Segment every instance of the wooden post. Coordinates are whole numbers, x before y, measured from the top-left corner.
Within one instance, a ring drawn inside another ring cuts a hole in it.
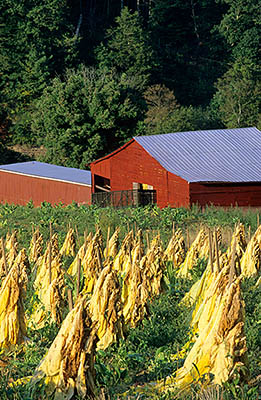
[[[190,243],[189,230],[187,226],[187,249],[189,249],[190,245]]]
[[[78,231],[77,226],[75,226],[76,238],[76,239],[78,243],[79,246],[79,235]]]
[[[257,213],[257,228],[258,228],[260,224],[259,219],[259,213]]]
[[[229,275],[229,284],[230,286],[233,281],[234,277],[234,276],[236,272],[235,266],[235,262],[236,246],[236,239],[233,244],[232,254],[231,259]]]
[[[15,246],[15,240],[14,239],[15,235],[12,234],[11,237],[11,242],[14,252],[14,256],[16,257],[17,256],[17,252]],[[16,231],[12,232],[15,233],[15,232]]]
[[[129,243],[129,248],[128,249],[129,253],[130,263],[132,264],[131,250],[131,246]]]
[[[106,252],[105,259],[107,259],[109,254],[109,248],[110,232],[110,226],[108,226],[107,234],[106,247]]]
[[[77,297],[78,297],[80,290],[80,280],[81,264],[81,260],[78,254],[77,257],[77,292],[76,290]]]
[[[211,271],[213,274],[214,269],[213,264],[213,255],[212,240],[212,233],[210,229],[208,230],[209,244],[209,255],[211,267]]]
[[[139,234],[139,262],[141,259],[141,238]]]
[[[98,263],[100,270],[104,269],[103,268],[102,261],[100,255],[100,253],[97,247],[96,248],[96,252]]]
[[[151,248],[150,247],[150,243],[149,234],[148,230],[146,231],[146,235],[147,249]]]
[[[49,284],[51,284],[52,280],[52,273],[51,269],[52,259],[52,248],[51,241],[50,239],[49,246]]]
[[[172,234],[174,237],[175,231],[175,223],[173,220],[172,229]]]
[[[6,276],[8,272],[8,267],[6,257],[5,249],[5,245],[3,237],[1,237],[1,242],[2,252],[4,263],[5,272]]]
[[[37,234],[33,233],[33,249],[34,247],[33,254],[33,261],[35,261],[35,259],[36,253],[35,255],[36,251],[36,244],[37,238],[36,240],[36,235]]]
[[[69,310],[70,312],[73,308],[72,293],[71,289],[69,288],[68,287],[67,294],[68,292],[68,298]]]
[[[49,284],[51,284],[52,278],[51,268],[52,258],[52,234],[53,236],[52,227],[52,223],[50,220],[49,227],[50,234],[49,251]]]
[[[52,238],[52,223],[50,220],[49,226],[50,236],[50,241]]]
[[[217,267],[217,271],[220,272],[220,266],[219,251],[219,245],[218,243],[217,232],[215,228],[214,233],[215,244],[216,254],[216,259]]]
[[[228,233],[229,231],[228,238],[229,236],[229,241],[228,246],[232,245],[231,244],[233,233],[233,231],[231,227],[230,226]]]

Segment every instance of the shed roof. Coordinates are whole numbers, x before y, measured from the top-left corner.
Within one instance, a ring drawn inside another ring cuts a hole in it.
[[[142,147],[168,171],[190,182],[261,182],[261,132],[255,127],[248,128],[228,129],[183,132],[135,137],[134,138]]]
[[[0,165],[0,171],[8,172],[37,177],[48,179],[57,180],[72,183],[76,183],[91,186],[91,173],[90,171],[73,168],[59,166],[35,161],[19,163],[4,165]]]

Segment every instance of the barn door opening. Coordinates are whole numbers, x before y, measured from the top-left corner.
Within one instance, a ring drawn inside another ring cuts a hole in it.
[[[133,199],[134,205],[139,205],[143,206],[156,203],[156,190],[153,189],[153,186],[146,184],[141,183],[133,182]]]
[[[110,179],[98,175],[94,175],[94,191],[95,193],[102,192],[110,192],[111,190]]]

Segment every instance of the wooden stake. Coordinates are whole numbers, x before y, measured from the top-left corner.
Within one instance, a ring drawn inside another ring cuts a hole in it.
[[[229,238],[229,242],[228,246],[232,245],[231,244],[233,234],[233,230],[230,226],[229,231],[229,236],[228,234]]]
[[[6,257],[5,249],[5,245],[3,237],[1,237],[1,244],[3,257],[4,263],[5,272],[6,276],[8,272],[8,267]]]
[[[14,236],[12,236],[12,241],[11,239],[12,246],[14,250],[14,254],[16,258],[17,255],[17,252],[15,248],[15,245]]]
[[[78,297],[80,290],[80,280],[81,264],[81,260],[78,254],[77,257],[77,292],[76,290],[77,297]]]
[[[259,219],[259,212],[257,215],[257,228],[258,228],[260,224]]]
[[[233,283],[234,276],[236,272],[235,267],[235,262],[236,246],[236,239],[233,244],[232,254],[231,259],[229,275],[229,285],[231,285],[232,281]]]
[[[76,238],[76,239],[79,245],[79,235],[78,231],[77,226],[75,226]]]
[[[151,248],[150,247],[150,243],[149,234],[148,230],[146,231],[146,235],[147,249]]]
[[[187,226],[187,247],[189,250],[190,244],[189,230]]]
[[[105,259],[109,258],[108,257],[109,252],[109,248],[110,232],[110,226],[108,226],[107,234],[106,247],[106,255]]]
[[[99,266],[100,270],[104,269],[103,268],[102,262],[99,250],[98,249],[97,247],[96,249],[96,253]]]
[[[213,255],[212,240],[212,233],[210,229],[208,230],[209,244],[209,255],[211,267],[211,271],[213,274],[214,269],[213,262]]]
[[[132,263],[131,251],[131,247],[129,243],[129,247],[128,251],[129,249],[129,255],[131,265]]]
[[[220,266],[219,251],[219,245],[217,236],[217,232],[215,228],[214,233],[215,246],[216,254],[216,259],[217,267],[217,271],[220,272]]]
[[[51,284],[52,280],[52,273],[51,269],[52,259],[52,249],[51,240],[49,243],[49,284]]]
[[[141,259],[141,238],[139,234],[139,262]]]
[[[35,255],[36,251],[36,244],[37,238],[36,240],[36,235],[37,234],[33,233],[33,246],[34,250],[33,255],[33,260],[35,260],[35,259],[36,253]]]
[[[172,234],[174,237],[175,231],[175,223],[173,220],[172,229]]]
[[[52,223],[50,220],[49,226],[50,236],[50,241],[52,238]]]
[[[71,289],[69,288],[68,287],[67,294],[68,292],[68,298],[69,310],[70,312],[73,308],[72,293]]]

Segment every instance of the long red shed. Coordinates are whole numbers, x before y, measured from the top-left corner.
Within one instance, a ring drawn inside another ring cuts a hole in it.
[[[189,206],[196,203],[202,206],[209,204],[220,206],[227,206],[236,205],[246,207],[250,206],[261,207],[261,132],[256,128],[240,128],[238,129],[229,129],[185,132],[135,137],[120,148],[112,153],[91,163],[92,183],[92,193],[131,190],[139,188],[141,190],[152,189],[156,191],[157,204],[161,207],[170,206],[174,207]]]
[[[40,206],[42,202],[46,201],[53,205],[61,202],[65,205],[71,204],[74,201],[79,204],[91,204],[91,172],[89,171],[65,167],[34,161],[28,162],[5,165],[0,165],[0,202],[24,205],[33,200],[34,206]]]

